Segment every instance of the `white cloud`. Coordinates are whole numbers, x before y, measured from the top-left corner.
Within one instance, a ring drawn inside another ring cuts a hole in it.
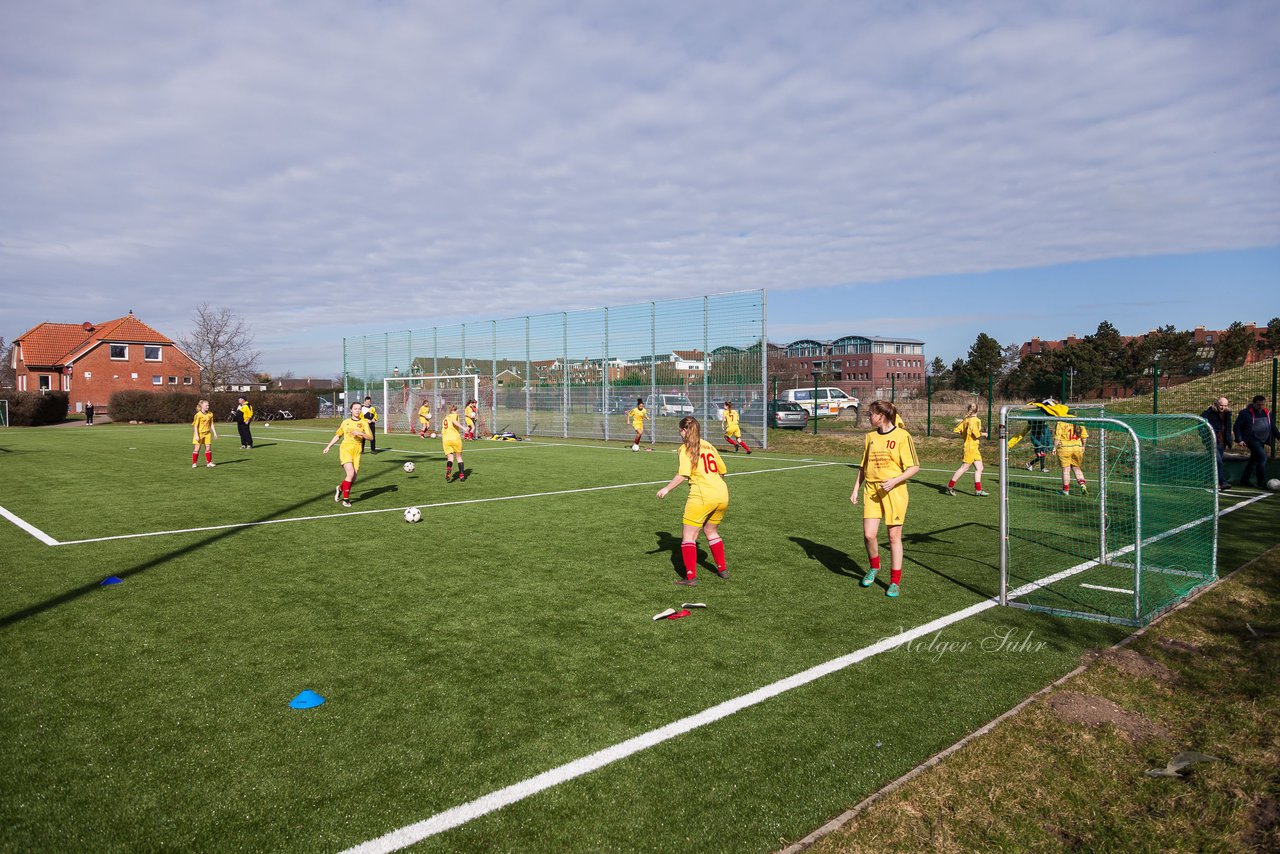
[[[873,10],[850,3],[648,4],[529,3],[11,4],[0,32],[0,278],[6,294],[6,326],[77,316],[88,295],[112,294],[155,325],[182,325],[201,298],[245,311],[259,323],[261,343],[323,327],[358,331],[438,324],[463,315],[496,316],[755,287],[782,289],[1025,267],[1102,258],[1251,247],[1280,243],[1280,9],[1273,2],[1112,4],[940,3]]]

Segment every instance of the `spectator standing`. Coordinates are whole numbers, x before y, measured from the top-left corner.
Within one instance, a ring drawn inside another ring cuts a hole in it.
[[[250,429],[250,425],[254,417],[254,410],[245,397],[241,396],[238,400],[238,405],[236,409],[236,422],[243,449],[252,449],[253,441]]]
[[[370,445],[370,453],[377,454],[376,441],[378,414],[370,396],[366,396],[362,408],[361,417],[368,422],[366,426],[369,437]]]
[[[1231,485],[1226,477],[1225,466],[1225,451],[1231,448],[1233,430],[1228,398],[1220,397],[1200,415],[1210,424],[1214,434],[1218,474],[1219,490],[1224,491],[1229,489]]]
[[[90,401],[85,403],[86,426],[92,427],[94,423],[94,404]]]
[[[1241,486],[1248,486],[1251,472],[1256,474],[1256,481],[1258,489],[1266,489],[1267,442],[1280,436],[1271,413],[1265,407],[1266,398],[1262,395],[1256,395],[1252,400],[1251,404],[1240,412],[1234,424],[1234,437],[1249,449],[1250,455],[1241,477]]]

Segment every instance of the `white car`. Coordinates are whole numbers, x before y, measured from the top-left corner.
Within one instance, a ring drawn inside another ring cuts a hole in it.
[[[845,409],[853,409],[856,416],[860,403],[858,398],[850,395],[841,389],[833,387],[791,388],[783,393],[782,400],[799,404],[812,417],[838,416]]]
[[[655,398],[651,397],[646,400],[646,407],[660,416],[671,416],[682,417],[688,415],[694,415],[695,411],[691,401],[685,394],[658,394]]]

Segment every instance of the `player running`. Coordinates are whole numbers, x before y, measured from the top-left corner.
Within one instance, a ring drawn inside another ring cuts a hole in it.
[[[426,434],[430,431],[432,415],[429,401],[424,401],[418,410],[417,416],[420,427],[419,434],[420,438],[426,438]],[[432,431],[432,438],[436,435]]]
[[[1087,495],[1088,491],[1082,468],[1085,444],[1088,437],[1088,431],[1083,425],[1062,421],[1057,424],[1054,436],[1054,452],[1062,469],[1062,496],[1070,496],[1070,480],[1074,473],[1082,493]]]
[[[451,404],[442,424],[441,434],[443,450],[446,456],[446,464],[445,483],[453,481],[452,472],[455,454],[458,466],[457,480],[465,481],[467,476],[463,462],[462,449],[462,433],[456,404]]]
[[[476,429],[478,418],[478,409],[477,402],[474,398],[468,400],[465,407],[465,411],[466,431],[464,435],[464,439],[473,440],[476,438]]]
[[[975,496],[988,496],[981,486],[983,463],[978,439],[986,438],[988,434],[981,429],[981,422],[977,417],[978,405],[972,402],[967,405],[965,415],[952,431],[961,435],[964,439],[962,464],[953,475],[945,490],[947,495],[954,496],[956,484],[972,464],[975,474]]]
[[[682,556],[685,569],[685,577],[674,582],[679,585],[691,586],[696,584],[697,543],[699,530],[704,532],[716,566],[715,573],[721,578],[728,578],[724,547],[718,529],[729,503],[728,489],[723,476],[726,472],[725,464],[712,444],[701,439],[699,421],[692,416],[685,416],[678,422],[683,443],[678,450],[679,463],[678,472],[668,484],[656,493],[660,500],[687,479],[690,483],[689,494],[683,511]]]
[[[340,462],[344,468],[345,478],[335,490],[334,501],[340,501],[343,507],[351,507],[350,492],[359,470],[364,440],[372,438],[371,426],[372,422],[362,417],[361,407],[360,403],[352,403],[350,409],[350,417],[343,420],[335,434],[323,450],[322,454],[327,454],[335,443],[341,438],[340,455]]]
[[[209,400],[201,399],[198,403],[198,408],[193,419],[193,439],[192,468],[197,468],[200,445],[203,444],[205,448],[206,467],[216,467],[212,460],[211,443],[217,436],[213,413],[209,409]]]
[[[871,587],[880,567],[878,532],[881,518],[888,527],[891,558],[891,574],[886,596],[896,598],[900,591],[903,557],[902,530],[909,502],[906,481],[919,471],[920,467],[911,436],[905,429],[895,426],[897,411],[891,402],[876,399],[869,407],[869,419],[875,430],[866,435],[864,453],[850,499],[855,506],[859,503],[859,489],[863,490],[863,531],[870,567],[860,582],[861,587]]]
[[[735,454],[741,448],[749,455],[753,452],[742,440],[739,425],[740,413],[733,408],[732,402],[725,400],[724,405],[723,421],[725,438],[734,448]]]
[[[637,453],[643,436],[644,422],[651,417],[646,409],[642,398],[637,398],[637,406],[627,412],[626,416],[630,421],[632,428],[635,430],[632,451]]]

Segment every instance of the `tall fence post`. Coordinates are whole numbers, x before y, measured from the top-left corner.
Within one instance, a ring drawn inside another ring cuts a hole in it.
[[[995,377],[994,373],[989,372],[988,379],[988,408],[986,425],[989,436],[991,432],[994,391],[994,381]]]
[[[1153,385],[1153,404],[1152,415],[1159,415],[1159,399],[1160,377],[1160,368],[1158,363],[1153,366],[1154,387]]]
[[[569,418],[569,366],[568,345],[567,312],[562,312],[562,332],[563,336],[562,347],[562,429],[564,438],[568,438],[569,434],[568,422]]]
[[[1277,396],[1278,363],[1280,365],[1280,358],[1273,357],[1272,362],[1271,393],[1271,408],[1273,423],[1276,416]],[[1273,434],[1270,444],[1271,457],[1274,461],[1276,454],[1276,441]]]
[[[604,352],[602,362],[602,382],[601,413],[603,421],[603,433],[605,441],[609,440],[609,372],[609,309],[604,307]]]
[[[703,361],[704,365],[703,372],[703,424],[709,423],[710,417],[709,378],[711,367],[711,356],[709,346],[709,332],[708,328],[709,318],[709,296],[703,296]]]
[[[1068,403],[1068,372],[1064,370],[1061,375],[1061,387],[1059,401],[1061,403]]]
[[[656,412],[660,410],[656,389],[656,363],[657,359],[656,344],[656,301],[651,303],[651,339],[650,372],[650,392],[649,403],[654,409],[650,416],[650,443],[657,442],[656,424],[657,424]]]
[[[498,386],[497,377],[498,373],[497,364],[497,322],[495,319],[492,323],[492,366],[491,389],[491,415],[489,427],[491,435],[498,432],[497,417],[497,390]]]
[[[931,437],[932,433],[932,376],[926,376],[926,401],[927,405],[926,416],[926,435]]]
[[[531,318],[527,314],[525,320],[525,369],[524,373],[525,401],[525,413],[526,419],[525,436],[532,434],[531,395],[532,382],[531,369],[530,330]]]

